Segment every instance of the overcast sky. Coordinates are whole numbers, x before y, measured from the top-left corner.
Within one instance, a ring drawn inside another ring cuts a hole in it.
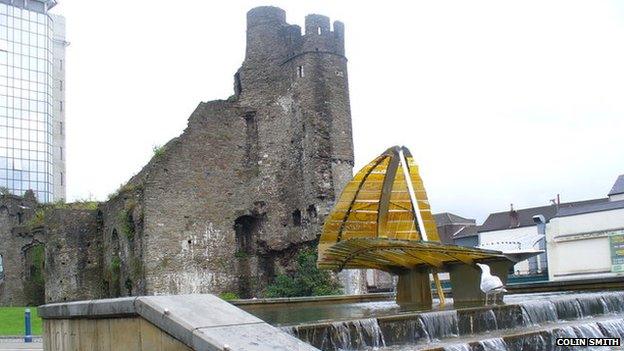
[[[345,22],[356,164],[356,170],[393,144],[408,145],[419,164],[433,210],[437,212],[447,211],[482,221],[491,212],[507,210],[512,202],[516,208],[544,205],[559,192],[564,202],[605,196],[618,175],[624,173],[624,1],[391,1],[375,2],[353,1],[145,1],[107,1],[61,0],[54,12],[67,17],[67,85],[67,191],[69,200],[91,197],[103,200],[142,168],[152,155],[153,146],[163,144],[183,131],[189,116],[199,102],[226,98],[232,94],[233,74],[244,59],[245,13],[256,5],[276,5],[286,10],[288,23],[303,25],[305,14],[320,13]]]

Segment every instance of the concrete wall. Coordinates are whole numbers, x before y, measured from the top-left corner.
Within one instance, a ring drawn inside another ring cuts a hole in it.
[[[611,232],[624,230],[624,209],[605,211],[553,218],[547,226],[546,232],[547,240],[549,275],[549,280],[562,280],[607,277],[617,276],[619,274],[611,273],[611,258],[609,238]]]
[[[65,98],[66,81],[65,76],[66,61],[65,52],[68,44],[65,39],[65,17],[57,15],[51,15],[53,28],[52,53],[52,106],[53,122],[52,120],[53,148],[52,152],[53,158],[53,197],[54,201],[66,200],[66,172],[65,123],[65,117],[67,104]]]
[[[165,351],[186,351],[191,349],[144,319],[137,317],[129,318],[83,319],[48,319],[43,321],[44,350],[48,351],[91,350],[118,350],[137,351],[142,350]]]
[[[43,320],[44,351],[52,351],[131,350],[172,350],[194,350],[201,351],[208,350],[289,351],[293,350],[306,351],[315,351],[313,347],[274,327],[226,302],[211,295],[182,295],[178,296],[158,296],[79,301],[70,303],[59,303],[40,306],[38,311]]]

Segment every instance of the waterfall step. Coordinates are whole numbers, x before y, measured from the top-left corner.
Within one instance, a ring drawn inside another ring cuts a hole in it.
[[[541,345],[540,340],[548,340],[549,330],[555,330],[557,326],[568,323],[582,325],[599,320],[615,320],[616,327],[624,317],[624,291],[603,293],[559,294],[537,299],[530,299],[514,304],[477,307],[425,312],[407,313],[363,319],[326,322],[282,327],[282,329],[302,340],[322,350],[395,350],[394,345],[411,345],[409,349],[438,349],[441,342],[459,343],[468,347],[479,341],[487,342],[474,350],[495,349],[500,346],[501,340],[488,340],[496,337],[505,336],[504,342],[515,339],[511,336],[520,335],[517,340],[527,340],[530,345]],[[525,346],[524,350],[534,350]],[[492,348],[486,343],[492,343]],[[531,341],[531,337],[538,338]]]
[[[449,338],[428,344],[414,345],[398,345],[373,349],[377,351],[457,351],[461,350],[472,351],[490,350],[513,351],[517,350],[532,351],[566,350],[570,348],[556,348],[555,339],[559,337],[598,338],[603,338],[607,337],[624,339],[624,315],[606,315],[595,318],[589,318],[571,321],[558,321],[547,324],[485,333],[458,338]],[[599,350],[611,350],[610,348],[600,347]],[[364,350],[374,350],[371,348],[364,348]],[[621,350],[621,348],[615,348],[612,350]]]

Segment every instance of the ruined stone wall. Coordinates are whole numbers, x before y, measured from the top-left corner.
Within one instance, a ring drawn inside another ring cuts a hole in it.
[[[142,204],[144,218],[143,249],[146,293],[238,292],[247,297],[256,296],[271,282],[276,273],[291,269],[292,259],[301,248],[314,245],[326,215],[343,187],[352,175],[353,158],[346,60],[344,56],[344,28],[338,22],[330,32],[328,17],[315,15],[306,17],[306,33],[302,36],[300,27],[286,23],[284,10],[261,6],[248,12],[247,47],[245,60],[235,76],[235,97],[227,101],[216,101],[200,104],[189,120],[189,126],[182,135],[166,145],[163,155],[149,165],[130,182],[142,182],[144,189]]]
[[[234,80],[235,95],[229,99],[200,103],[189,119],[188,126],[182,134],[165,145],[161,151],[111,199],[99,206],[99,211],[59,215],[56,219],[69,221],[64,233],[50,227],[50,237],[61,245],[48,245],[46,258],[55,263],[47,274],[49,302],[76,299],[78,283],[83,282],[90,294],[114,297],[132,295],[236,292],[243,297],[259,296],[276,274],[293,269],[294,257],[302,248],[315,246],[323,221],[344,186],[352,178],[353,154],[346,60],[344,53],[344,26],[336,21],[332,31],[327,17],[316,15],[307,16],[303,35],[299,26],[286,24],[284,11],[274,7],[259,7],[247,12],[247,45],[245,59]],[[90,267],[86,276],[79,277],[84,267]],[[89,265],[99,261],[99,268]]]
[[[247,140],[245,112],[226,100],[200,104],[190,118],[188,127],[182,135],[165,146],[164,154],[156,158],[140,177],[144,177],[144,264],[147,293],[194,293],[238,291],[236,248],[234,223],[237,216],[247,215],[262,221],[262,204],[256,204],[248,189],[261,186],[257,176],[257,168],[249,164],[245,157],[253,140]]]
[[[0,254],[2,258],[3,271],[0,275],[0,306],[22,306],[36,303],[39,298],[36,291],[29,291],[28,295],[24,290],[24,285],[29,277],[27,269],[30,265],[28,261],[30,250],[42,244],[43,240],[41,233],[32,233],[22,227],[33,217],[37,204],[32,192],[25,197],[20,197],[12,195],[0,195]]]
[[[144,236],[143,225],[144,221],[143,206],[143,186],[141,182],[127,184],[121,188],[118,194],[105,203],[100,205],[98,213],[101,220],[101,226],[99,230],[99,237],[101,241],[102,283],[106,296],[113,297],[139,295],[145,294],[144,253],[143,241]]]
[[[97,210],[84,210],[65,208],[63,209],[51,209],[46,211],[45,226],[46,245],[45,250],[45,302],[71,301],[102,298],[106,296],[102,285],[102,276],[101,239],[100,235]]]

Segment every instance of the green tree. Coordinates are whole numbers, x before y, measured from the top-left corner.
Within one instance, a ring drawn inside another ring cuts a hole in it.
[[[267,287],[266,292],[266,297],[287,297],[314,296],[333,295],[340,294],[340,285],[332,277],[328,271],[324,270],[320,270],[316,267],[317,253],[313,250],[307,249],[301,251],[297,257],[297,262],[296,271],[290,275],[286,275],[282,274],[277,276],[275,282]]]

